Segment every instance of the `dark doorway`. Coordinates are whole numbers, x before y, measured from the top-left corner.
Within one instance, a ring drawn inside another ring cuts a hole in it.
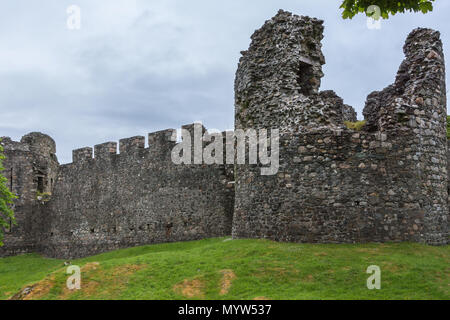
[[[38,177],[38,182],[37,191],[41,193],[45,192],[44,191],[44,181],[43,177]]]

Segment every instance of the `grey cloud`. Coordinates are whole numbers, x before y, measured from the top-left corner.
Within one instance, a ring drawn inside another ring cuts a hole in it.
[[[207,0],[181,0],[151,1],[136,0],[96,1],[41,1],[7,0],[0,3],[0,11],[4,13],[0,22],[0,103],[1,107],[0,136],[6,135],[18,139],[29,131],[41,131],[49,134],[57,141],[58,155],[62,163],[71,162],[71,150],[77,148],[168,128],[174,128],[200,119],[209,128],[224,130],[232,127],[234,114],[233,97],[234,76],[241,50],[245,50],[250,42],[250,35],[281,8],[305,15],[315,16],[325,21],[325,36],[323,46],[327,61],[322,89],[333,89],[359,112],[360,117],[366,96],[373,90],[379,90],[393,82],[398,67],[403,58],[402,45],[408,33],[418,25],[440,30],[446,49],[450,43],[449,24],[446,14],[450,8],[449,1],[437,1],[435,12],[428,15],[415,14],[399,15],[383,22],[381,30],[367,30],[364,15],[345,21],[341,19],[337,1],[322,0],[314,1],[297,0],[265,1],[257,0],[220,2]],[[82,29],[73,33],[65,28],[66,8],[74,2],[82,8]]]

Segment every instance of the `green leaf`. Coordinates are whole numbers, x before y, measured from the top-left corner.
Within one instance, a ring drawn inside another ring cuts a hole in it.
[[[420,3],[419,7],[420,7],[421,12],[425,14],[433,10],[433,6],[431,2],[422,2],[424,3]]]
[[[436,0],[343,0],[342,5],[341,3],[340,8],[344,10],[342,15],[344,19],[351,18],[359,13],[366,13],[367,16],[371,16],[374,14],[368,14],[367,9],[372,5],[377,5],[381,10],[381,18],[388,19],[392,15],[399,13],[405,13],[406,11],[427,13],[433,11],[433,2]]]

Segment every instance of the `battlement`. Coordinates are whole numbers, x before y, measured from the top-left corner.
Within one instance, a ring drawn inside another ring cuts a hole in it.
[[[94,158],[97,159],[107,159],[112,155],[118,154],[117,153],[117,143],[115,142],[107,142],[105,143],[99,144],[94,146]]]
[[[177,134],[176,130],[174,129],[165,129],[167,130],[162,130],[157,132],[149,133],[148,136],[148,140],[149,148],[152,149],[166,149],[169,147],[171,147],[176,144]]]
[[[194,135],[197,131],[197,133],[202,135],[203,136],[207,130],[201,123],[191,123],[193,124],[188,124],[184,125],[181,127],[183,130],[187,130],[190,134],[192,139],[193,137],[194,139]]]
[[[151,152],[155,156],[170,155],[170,150],[176,145],[177,133],[175,129],[167,129],[148,134],[148,143],[149,147],[145,148],[145,136],[136,136],[119,140],[119,149],[120,155],[131,155],[144,150]],[[72,151],[72,163],[84,162],[89,159],[93,159],[93,149],[94,151],[94,160],[101,159],[101,160],[108,159],[112,156],[117,154],[117,143],[112,141],[99,144],[94,146],[94,149],[90,147],[86,147],[78,149]]]
[[[131,138],[121,139],[119,142],[119,149],[121,154],[126,153],[131,153],[136,152],[145,148],[145,137],[143,136],[136,136]]]
[[[72,151],[72,158],[74,163],[77,162],[81,162],[90,159],[92,159],[93,153],[93,149],[90,147],[87,147],[78,149]]]
[[[146,150],[155,157],[160,157],[161,160],[167,160],[167,156],[170,156],[171,151],[177,144],[177,129],[167,129],[154,132],[148,134],[148,148],[145,148],[145,136],[136,136],[119,140],[119,151],[121,155],[133,154],[141,150]],[[117,143],[112,141],[99,144],[94,146],[94,149],[90,147],[86,147],[78,149],[72,151],[72,163],[84,162],[90,159],[109,159],[113,155],[117,155]],[[181,128],[188,131],[191,136],[191,148],[194,149],[194,136],[198,137],[201,142],[198,146],[205,147],[204,135],[209,133],[204,125],[200,123],[192,123],[181,126]],[[225,155],[226,141],[226,132],[222,132],[224,147],[224,153]],[[94,151],[94,158],[93,157],[93,149]],[[232,140],[230,143],[234,143]]]

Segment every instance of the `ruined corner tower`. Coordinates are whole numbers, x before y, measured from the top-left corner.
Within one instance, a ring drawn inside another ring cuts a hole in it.
[[[236,75],[235,94],[236,128],[278,128],[282,134],[280,138],[280,172],[275,176],[260,176],[256,166],[237,166],[233,233],[234,237],[266,238],[284,241],[341,243],[352,242],[414,241],[432,244],[444,244],[448,242],[448,197],[445,76],[445,69],[442,45],[438,32],[428,29],[416,29],[409,35],[404,48],[406,59],[401,65],[395,83],[384,90],[369,95],[364,113],[367,123],[360,132],[351,130],[344,125],[345,120],[355,121],[356,113],[332,91],[319,91],[320,79],[323,75],[321,68],[325,61],[321,51],[322,21],[281,11],[254,34],[249,49],[243,52]]]
[[[17,225],[10,224],[9,228],[5,230],[5,247],[0,248],[0,256],[40,251],[40,242],[45,236],[45,232],[50,222],[50,217],[46,214],[45,203],[50,198],[57,180],[59,165],[56,155],[56,148],[54,140],[46,134],[34,132],[23,136],[20,142],[13,141],[7,137],[2,137],[1,142],[6,158],[3,163],[6,170],[2,172],[9,182],[8,188],[19,197],[14,203],[14,209]]]

